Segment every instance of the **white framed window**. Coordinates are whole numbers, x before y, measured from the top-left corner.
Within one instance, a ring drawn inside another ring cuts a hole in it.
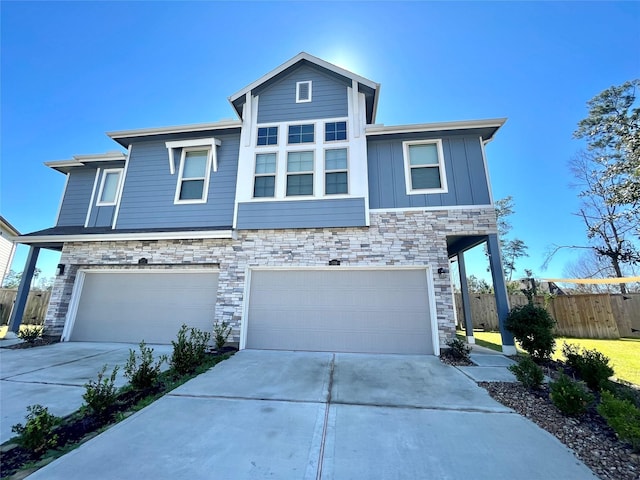
[[[271,127],[259,127],[257,133],[257,146],[278,145],[278,126],[273,126]]]
[[[254,179],[254,185],[253,198],[260,198],[275,197],[276,168],[277,164],[277,153],[265,153],[263,154],[257,154],[256,157]]]
[[[312,81],[304,81],[300,82],[296,82],[296,103],[303,103],[312,101]]]
[[[339,121],[337,122],[329,122],[325,123],[325,142],[343,141],[347,139],[347,121]]]
[[[211,157],[209,148],[184,148],[182,151],[179,169],[174,203],[178,204],[195,203],[205,203],[207,198],[210,170],[210,161]]]
[[[435,140],[409,141],[403,142],[403,150],[405,166],[405,172],[406,190],[407,194],[447,193],[447,185],[442,142],[439,138]]]
[[[325,150],[325,195],[348,194],[348,155],[346,147],[338,149],[329,149]]]
[[[313,196],[314,170],[314,151],[299,151],[297,152],[288,152],[287,161],[286,196]]]
[[[102,178],[96,204],[98,206],[112,206],[116,205],[123,169],[105,169],[102,174]]]
[[[300,124],[298,125],[289,125],[288,130],[288,143],[290,144],[311,143],[315,143],[315,124]]]

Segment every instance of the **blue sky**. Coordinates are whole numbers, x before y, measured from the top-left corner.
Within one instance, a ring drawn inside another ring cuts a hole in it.
[[[640,2],[318,2],[232,2],[1,2],[1,103],[0,212],[23,233],[54,226],[65,176],[41,165],[45,161],[67,159],[73,155],[118,150],[119,146],[104,134],[108,131],[217,121],[235,116],[227,97],[303,50],[382,84],[377,121],[386,125],[504,117],[510,119],[486,149],[495,199],[513,195],[517,214],[512,218],[513,234],[528,244],[530,256],[518,264],[548,278],[561,276],[566,263],[580,254],[569,252],[556,256],[546,271],[539,269],[551,244],[585,244],[584,227],[572,213],[579,206],[575,191],[571,190],[567,161],[584,145],[571,137],[578,121],[586,115],[586,101],[606,88],[640,76]],[[50,277],[59,256],[43,252],[38,266]],[[22,270],[27,248],[22,246],[13,267]],[[481,253],[470,273],[484,274]]]

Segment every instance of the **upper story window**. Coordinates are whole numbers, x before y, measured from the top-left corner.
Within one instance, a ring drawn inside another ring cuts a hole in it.
[[[346,121],[341,121],[339,122],[331,122],[325,123],[325,142],[346,140],[347,136]]]
[[[97,206],[112,206],[116,204],[118,191],[119,189],[123,169],[105,169],[102,178],[98,195]]]
[[[325,151],[325,195],[340,194],[348,194],[348,172],[347,151],[346,147],[341,149],[329,149]]]
[[[257,146],[273,145],[277,145],[278,141],[278,126],[272,127],[262,127],[258,128],[257,141]]]
[[[312,81],[304,81],[300,82],[296,82],[296,103],[303,103],[312,101]]]
[[[288,144],[311,143],[315,143],[314,124],[304,124],[302,125],[290,125],[288,129]]]
[[[267,154],[257,154],[256,157],[253,197],[275,197],[276,161],[276,153],[269,153]]]
[[[405,174],[407,194],[444,193],[447,192],[446,176],[444,164],[444,159],[441,140],[424,140],[426,141],[403,142],[403,146],[405,166]]]
[[[289,152],[287,160],[286,196],[313,195],[314,159],[314,151],[305,151],[303,152]]]
[[[206,202],[208,188],[210,167],[209,160],[211,159],[209,149],[185,149],[182,151],[176,191],[174,203],[202,203]]]

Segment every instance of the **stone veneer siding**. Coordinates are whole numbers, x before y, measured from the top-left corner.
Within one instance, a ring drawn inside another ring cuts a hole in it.
[[[340,259],[342,267],[355,266],[432,266],[439,342],[442,347],[455,334],[453,299],[449,275],[437,275],[437,267],[448,267],[446,238],[450,235],[483,235],[496,233],[496,218],[492,208],[461,209],[394,212],[370,212],[371,226],[359,228],[333,228],[238,231],[236,239],[209,239],[101,242],[69,242],[64,245],[60,262],[67,265],[64,275],[56,278],[45,322],[47,334],[61,336],[78,268],[146,269],[220,266],[215,321],[225,321],[233,326],[233,341],[239,341],[246,269],[253,266],[326,266],[331,259]],[[143,257],[148,259],[148,265],[137,265],[138,260]]]

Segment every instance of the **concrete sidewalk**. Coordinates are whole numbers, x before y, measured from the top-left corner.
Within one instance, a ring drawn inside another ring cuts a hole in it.
[[[235,480],[271,478],[284,479],[481,479],[578,479],[597,478],[563,444],[531,422],[491,399],[488,394],[458,369],[442,364],[436,356],[370,355],[260,351],[244,350],[32,475],[30,479],[120,479],[124,478],[189,479],[231,478]]]

